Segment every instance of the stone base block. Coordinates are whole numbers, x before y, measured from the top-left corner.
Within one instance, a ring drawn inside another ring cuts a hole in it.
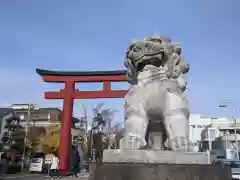
[[[89,180],[231,180],[231,172],[229,168],[224,168],[212,165],[192,164],[167,164],[151,163],[153,164],[145,163],[109,163],[103,162],[105,163],[98,164],[96,168],[94,174],[90,175]]]
[[[92,175],[94,173],[97,166],[97,162],[89,162],[89,174]]]
[[[175,152],[171,151],[151,150],[104,150],[103,153],[103,162],[124,162],[145,163],[161,163],[180,164],[208,164],[208,154],[204,152]]]

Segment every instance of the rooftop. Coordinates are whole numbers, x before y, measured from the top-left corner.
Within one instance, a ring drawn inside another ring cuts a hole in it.
[[[110,75],[125,75],[126,71],[125,70],[105,71],[55,71],[39,69],[36,69],[36,72],[40,75],[47,75],[64,76],[92,76],[107,75],[105,76]]]
[[[2,115],[11,111],[13,111],[13,109],[11,108],[0,108],[0,115]]]

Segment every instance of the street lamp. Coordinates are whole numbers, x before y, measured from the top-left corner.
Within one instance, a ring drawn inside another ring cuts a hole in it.
[[[236,120],[235,115],[234,117],[235,111],[235,106],[233,102],[229,101],[228,102],[224,102],[218,105],[220,108],[225,108],[230,106],[228,105],[230,105],[232,112],[232,119],[234,123],[234,133],[236,148],[237,154],[237,158],[239,161],[239,151],[238,144],[237,135]]]
[[[93,142],[94,140],[94,133],[100,129],[97,128],[100,128],[100,124],[101,124],[102,117],[100,113],[96,113],[92,118],[91,128],[90,133],[90,141],[89,145],[90,143],[89,150],[90,156],[92,159],[93,153],[93,151],[92,153],[94,142]]]

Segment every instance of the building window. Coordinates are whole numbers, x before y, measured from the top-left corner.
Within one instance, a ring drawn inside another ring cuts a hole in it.
[[[212,144],[212,149],[217,149],[217,142],[213,141]]]
[[[14,120],[10,123],[13,124],[18,124],[18,121],[16,120]]]
[[[5,137],[9,137],[9,132],[4,132],[3,135]]]
[[[24,120],[24,114],[20,114],[19,118],[21,119],[19,120]]]
[[[48,120],[49,118],[49,114],[51,113],[40,113],[34,117],[37,119],[40,120]]]

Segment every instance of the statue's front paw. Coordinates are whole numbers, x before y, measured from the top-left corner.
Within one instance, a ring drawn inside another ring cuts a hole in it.
[[[140,150],[143,149],[151,149],[151,148],[148,144],[144,146],[142,146],[139,148]]]
[[[190,141],[187,139],[183,137],[175,137],[175,138],[167,140],[167,147],[171,147],[172,150],[178,152],[189,152],[193,151],[193,146],[191,142],[192,141]]]
[[[125,139],[125,149],[139,149],[147,145],[146,141],[144,141],[146,140],[136,135],[134,135],[130,133],[129,135],[125,136],[124,141]]]

